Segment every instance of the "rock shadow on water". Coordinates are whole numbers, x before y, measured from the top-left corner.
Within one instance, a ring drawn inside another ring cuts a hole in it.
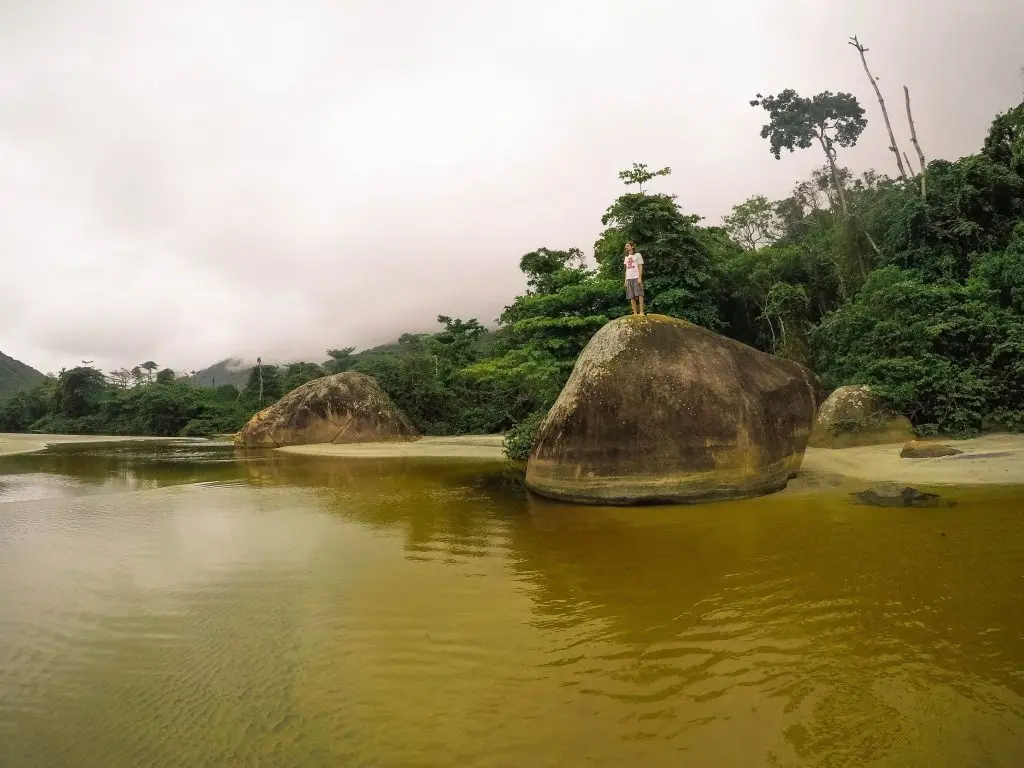
[[[919,490],[910,486],[904,486],[897,484],[882,484],[866,490],[856,492],[851,494],[858,503],[877,507],[912,507],[925,508],[948,507],[954,506],[957,502],[945,498],[938,494]]]

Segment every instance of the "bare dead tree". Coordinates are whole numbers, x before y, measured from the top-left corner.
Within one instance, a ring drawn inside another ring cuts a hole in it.
[[[927,189],[926,182],[926,162],[925,157],[918,140],[911,110],[910,97],[908,87],[904,85],[903,88],[905,96],[906,110],[911,136],[911,141],[917,153],[920,166],[920,180],[922,200],[926,200]]]
[[[874,89],[879,102],[890,141],[890,149],[894,154],[900,175],[905,180],[909,178],[903,163],[900,152],[895,139],[883,97],[877,84],[877,79],[872,74],[867,64],[865,55],[868,49],[862,46],[856,35],[850,38],[849,44],[858,51],[865,71]]]
[[[904,160],[909,171],[910,171],[911,175],[916,176],[917,172],[913,167],[911,162],[905,151],[903,153]]]

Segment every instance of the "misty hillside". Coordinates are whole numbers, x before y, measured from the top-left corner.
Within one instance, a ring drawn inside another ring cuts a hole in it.
[[[244,361],[237,358],[228,358],[197,372],[194,376],[190,376],[188,380],[196,386],[203,387],[211,387],[229,384],[241,389],[246,385],[250,369],[255,365],[255,361]]]
[[[8,397],[22,390],[30,388],[45,378],[43,374],[31,367],[0,352],[0,399]]]

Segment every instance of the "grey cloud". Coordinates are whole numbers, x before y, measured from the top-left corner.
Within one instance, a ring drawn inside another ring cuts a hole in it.
[[[840,6],[796,0],[688,4],[635,0],[373,2],[192,0],[160,5],[114,0],[37,0],[33,3],[0,2],[0,225],[0,349],[47,370],[88,358],[110,367],[148,360],[186,370],[229,356],[320,359],[326,347],[384,342],[407,330],[428,330],[439,313],[493,320],[522,286],[517,257],[536,246],[590,248],[600,229],[600,214],[621,189],[615,173],[635,161],[674,167],[657,189],[675,191],[685,207],[714,221],[751,193],[779,197],[820,161],[810,152],[774,160],[757,134],[763,118],[746,103],[758,91],[833,89],[856,92],[872,120],[859,148],[843,157],[852,168],[892,171],[876,103],[846,36],[859,33],[896,115],[903,82],[911,86],[921,139],[930,157],[956,157],[977,149],[992,115],[1020,98],[1022,5],[1002,2],[865,2]]]

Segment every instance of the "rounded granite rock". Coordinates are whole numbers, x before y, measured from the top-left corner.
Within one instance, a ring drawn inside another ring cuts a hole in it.
[[[411,422],[396,406],[374,378],[355,372],[345,372],[312,380],[288,393],[273,405],[257,413],[235,437],[235,445],[244,448],[271,448],[304,444],[376,442],[414,440],[419,436]]]
[[[610,322],[598,331],[581,354],[570,377],[542,425],[527,466],[526,487],[540,495],[572,502],[616,505],[684,502],[758,495],[782,489],[798,471],[815,416],[817,381],[810,371],[796,363],[767,354],[683,320],[657,315],[624,317]]]
[[[834,449],[904,442],[915,438],[913,426],[905,416],[896,412],[870,390],[870,386],[848,385],[835,389],[820,406],[808,445],[812,447]]]

